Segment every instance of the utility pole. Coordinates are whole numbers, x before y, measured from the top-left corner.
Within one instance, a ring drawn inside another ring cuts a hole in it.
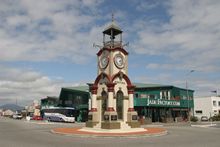
[[[195,71],[196,70],[190,70],[186,75],[186,91],[187,99],[187,103],[188,117],[189,122],[190,120],[190,112],[189,99],[189,95],[188,84],[187,79],[188,81],[188,75],[189,75]]]

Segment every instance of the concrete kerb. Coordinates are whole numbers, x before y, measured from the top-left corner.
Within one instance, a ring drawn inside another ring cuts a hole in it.
[[[196,125],[192,125],[190,126],[195,127],[206,128],[216,126],[218,124],[198,124]]]

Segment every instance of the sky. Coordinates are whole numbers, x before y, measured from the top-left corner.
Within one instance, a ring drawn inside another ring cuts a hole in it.
[[[47,96],[58,96],[62,87],[68,87],[82,85],[94,81],[97,75],[97,53],[99,48],[92,46],[95,44],[102,45],[102,32],[111,22],[112,12],[116,23],[123,31],[123,42],[130,44],[124,48],[129,52],[128,70],[129,76],[132,82],[150,83],[168,85],[172,85],[186,89],[186,80],[189,89],[195,90],[194,97],[210,96],[214,94],[210,91],[220,90],[220,1],[218,0],[119,0],[36,0],[0,0],[0,104],[13,103],[17,103],[21,105],[26,105]]]

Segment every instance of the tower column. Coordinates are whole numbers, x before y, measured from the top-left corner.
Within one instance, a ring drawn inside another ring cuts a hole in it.
[[[114,109],[113,102],[113,98],[114,96],[113,95],[115,83],[109,83],[108,85],[107,83],[108,91],[108,106],[107,111],[116,111]]]
[[[88,121],[86,123],[86,127],[93,127],[97,124],[99,123],[99,117],[97,109],[97,91],[98,87],[96,85],[90,84],[89,83],[89,88],[92,95],[91,98],[91,108],[88,115]]]
[[[90,111],[93,112],[97,111],[97,99],[96,101],[97,95],[97,91],[98,87],[96,86],[92,86],[91,89],[92,96],[91,101],[92,102],[91,109]]]
[[[134,98],[133,100],[134,90],[135,86],[131,85],[132,86],[127,86],[128,90],[129,100],[129,106],[128,111],[134,111]]]
[[[134,100],[133,96],[134,94],[134,90],[135,86],[131,85],[129,85],[127,86],[129,98],[129,106],[127,116],[127,123],[130,127],[131,125],[131,128],[135,128],[140,127],[140,122],[139,124],[137,117],[138,119],[137,113],[134,109]]]

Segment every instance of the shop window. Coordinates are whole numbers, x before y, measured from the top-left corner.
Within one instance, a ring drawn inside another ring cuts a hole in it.
[[[202,110],[196,110],[195,113],[198,114],[202,114]]]
[[[140,98],[148,98],[148,95],[146,94],[140,94]]]
[[[66,100],[65,103],[65,105],[70,106],[72,105],[72,101],[70,100]]]
[[[73,102],[75,105],[83,104],[82,103],[82,97],[77,95],[74,99]]]
[[[187,100],[187,96],[183,95],[182,98],[183,100]]]
[[[217,102],[215,101],[213,101],[213,106],[216,107],[217,106]]]
[[[149,95],[150,100],[151,99],[155,99],[157,97],[154,95]]]
[[[73,97],[73,95],[72,94],[68,94],[68,99],[72,99]]]
[[[170,99],[170,95],[169,91],[161,91],[161,99]]]

